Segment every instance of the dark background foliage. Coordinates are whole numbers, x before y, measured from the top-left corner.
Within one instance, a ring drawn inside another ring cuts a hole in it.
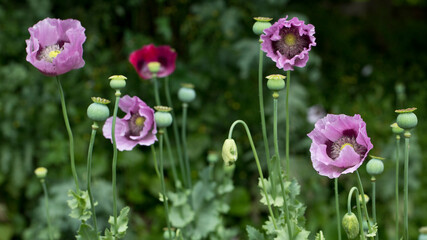
[[[59,229],[70,236],[74,235],[77,223],[67,217],[66,194],[72,180],[68,162],[68,141],[61,115],[59,99],[54,79],[41,74],[25,60],[25,39],[29,38],[28,28],[46,17],[79,19],[86,30],[87,39],[84,45],[85,68],[61,75],[75,137],[78,169],[81,180],[85,180],[85,161],[91,123],[86,116],[86,107],[91,103],[90,96],[113,97],[107,78],[115,73],[128,76],[126,94],[137,95],[153,107],[154,101],[151,82],[140,80],[127,59],[132,51],[150,43],[171,45],[178,52],[177,69],[171,77],[171,91],[175,94],[181,83],[190,82],[196,86],[198,97],[190,106],[188,132],[193,174],[194,179],[205,164],[207,151],[220,150],[231,123],[238,118],[246,120],[259,147],[261,143],[257,90],[258,39],[251,31],[254,16],[269,16],[277,19],[287,15],[300,17],[316,27],[317,46],[312,50],[307,67],[293,72],[291,92],[291,139],[292,171],[302,186],[300,200],[306,204],[307,229],[313,234],[322,228],[328,240],[336,239],[335,216],[333,201],[333,182],[326,177],[318,176],[311,166],[309,151],[310,140],[305,136],[314,127],[306,119],[308,106],[319,104],[329,113],[360,114],[367,123],[367,129],[375,147],[372,154],[386,157],[384,174],[378,178],[378,212],[381,238],[389,239],[393,236],[394,178],[394,139],[389,126],[395,119],[394,109],[416,106],[419,124],[414,132],[410,168],[410,238],[415,239],[421,226],[426,225],[427,200],[424,149],[427,145],[426,130],[427,47],[425,40],[427,29],[427,4],[425,0],[302,0],[298,1],[278,0],[195,0],[157,1],[129,0],[78,0],[70,1],[36,0],[18,1],[0,0],[0,143],[0,239],[34,239],[34,234],[43,228],[44,216],[41,207],[41,187],[32,172],[37,165],[49,168],[48,182],[53,200],[59,203],[52,211]],[[157,198],[160,185],[153,170],[149,148],[141,147],[132,151],[119,153],[119,189],[122,202],[132,207],[129,239],[158,239],[164,224],[163,209]],[[226,221],[228,226],[238,226],[240,230],[239,239],[245,239],[244,227],[248,224],[258,226],[266,215],[258,203],[259,195],[256,185],[258,177],[248,143],[243,133],[236,132],[241,157],[238,161],[234,178],[235,188],[231,201],[231,209]],[[111,144],[99,134],[95,148],[93,177],[98,199],[107,199],[110,194],[110,178]],[[355,181],[354,174],[340,177],[341,207],[344,212],[346,194]],[[282,73],[266,58],[265,73]],[[111,203],[103,201],[99,208],[102,216],[108,216]],[[361,171],[368,193],[371,185],[362,165]],[[269,94],[266,90],[267,115],[272,111]],[[180,103],[173,94],[175,109],[180,117]],[[282,114],[278,123],[284,126],[283,105],[280,101]],[[280,127],[280,134],[284,135],[284,127]],[[285,140],[281,138],[281,151]]]

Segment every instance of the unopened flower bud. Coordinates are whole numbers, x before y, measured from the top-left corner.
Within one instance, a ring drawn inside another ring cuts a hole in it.
[[[406,109],[397,110],[394,112],[399,113],[399,114],[396,121],[399,127],[405,130],[409,130],[415,127],[416,127],[418,122],[417,117],[413,111],[414,111],[418,108],[410,108]]]
[[[171,238],[169,238],[169,233],[168,229],[164,229],[163,238],[164,239],[172,240],[175,239],[175,233],[171,228],[170,234],[171,232]]]
[[[371,175],[377,175],[381,174],[384,170],[383,158],[377,157],[372,156],[372,159],[369,160],[366,166],[367,172]]]
[[[178,96],[179,100],[185,103],[187,103],[191,102],[195,99],[196,95],[196,93],[194,89],[194,85],[190,84],[182,84],[182,86],[179,90],[178,92]]]
[[[46,168],[42,167],[37,167],[39,168],[36,168],[34,172],[37,177],[37,178],[42,179],[44,179],[46,177],[48,170]]]
[[[209,151],[208,154],[207,159],[209,163],[215,163],[217,162],[219,157],[217,152],[215,151]]]
[[[226,139],[223,145],[222,152],[222,157],[225,163],[225,165],[229,166],[234,164],[237,159],[238,155],[238,152],[236,144],[234,140],[230,138],[231,139]]]
[[[124,80],[128,79],[124,76],[122,75],[114,75],[110,77],[109,76],[110,82],[110,87],[116,90],[118,90],[124,88],[126,85],[126,81]]]
[[[160,70],[161,64],[159,62],[153,61],[155,62],[151,62],[147,64],[148,68],[151,73],[158,73]]]
[[[368,195],[364,194],[364,197],[365,203],[368,203],[370,199]],[[360,193],[359,196],[358,195],[360,203],[363,203],[362,195]]]
[[[353,239],[357,237],[359,234],[360,229],[359,224],[359,222],[355,214],[351,212],[352,213],[346,213],[343,218],[342,221],[342,225],[349,239]]]
[[[171,125],[173,120],[170,112],[172,109],[172,108],[164,106],[156,106],[154,107],[156,111],[154,115],[155,120],[157,127],[161,128],[165,128],[170,126]]]
[[[268,79],[267,84],[268,89],[272,91],[279,91],[283,89],[284,89],[285,85],[285,81],[284,80],[286,77],[280,74],[274,74],[266,77]]]
[[[395,134],[402,134],[404,131],[405,130],[400,127],[399,126],[397,123],[394,123],[389,126],[392,128],[392,132]]]
[[[87,115],[91,120],[96,121],[104,121],[109,117],[110,113],[109,108],[105,105],[110,102],[109,100],[98,97],[93,97],[91,98],[93,102],[93,103],[89,105],[88,109],[87,110]]]
[[[272,18],[262,17],[256,17],[254,18],[256,21],[253,26],[253,31],[256,35],[260,35],[263,34],[263,31],[268,28],[271,27],[271,23],[269,22],[273,19]]]

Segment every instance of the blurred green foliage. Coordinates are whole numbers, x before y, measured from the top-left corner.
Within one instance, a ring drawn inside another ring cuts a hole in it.
[[[301,186],[300,201],[306,204],[306,229],[310,231],[312,238],[321,229],[328,240],[336,239],[335,214],[333,202],[333,181],[316,174],[311,165],[308,149],[311,141],[305,136],[314,126],[305,120],[308,106],[320,104],[330,113],[361,114],[374,145],[373,154],[385,157],[385,173],[378,177],[378,209],[380,236],[390,240],[393,235],[394,219],[388,215],[393,211],[394,161],[393,154],[394,140],[389,127],[396,117],[393,109],[416,106],[420,125],[415,129],[411,148],[410,223],[411,240],[416,238],[418,228],[426,224],[427,204],[426,179],[422,174],[427,170],[424,149],[427,139],[421,134],[427,130],[426,118],[427,52],[425,37],[427,30],[427,5],[425,0],[303,0],[299,1],[279,0],[179,0],[173,1],[155,0],[68,1],[38,0],[16,1],[0,0],[0,74],[2,91],[0,97],[0,240],[43,238],[44,220],[41,201],[42,190],[32,171],[37,165],[50,169],[47,180],[53,204],[60,204],[51,211],[57,228],[65,237],[60,239],[73,239],[78,224],[67,216],[66,193],[72,180],[68,160],[68,142],[60,111],[59,97],[54,79],[41,74],[25,60],[25,39],[29,38],[28,27],[47,17],[79,19],[86,30],[87,39],[84,45],[85,67],[61,76],[76,144],[76,160],[81,181],[85,181],[85,162],[91,122],[86,118],[86,107],[91,103],[90,96],[113,97],[107,78],[115,74],[122,74],[128,77],[128,85],[124,93],[139,96],[150,105],[154,105],[151,82],[141,80],[127,60],[129,54],[147,43],[171,45],[178,53],[177,69],[171,77],[171,91],[175,93],[182,82],[194,83],[198,94],[197,100],[190,106],[188,132],[193,177],[197,178],[206,163],[207,152],[212,149],[220,150],[230,124],[237,119],[245,119],[250,127],[258,146],[262,146],[257,97],[257,72],[258,40],[251,30],[254,16],[269,16],[275,19],[288,15],[301,17],[316,27],[317,46],[312,50],[307,67],[293,71],[291,89],[291,169]],[[155,174],[148,148],[141,147],[132,151],[119,154],[118,184],[121,200],[131,207],[129,239],[160,239],[165,221],[162,206],[158,200],[160,185]],[[239,237],[244,240],[246,225],[259,227],[266,217],[266,210],[259,205],[258,177],[244,132],[235,132],[240,154],[234,177],[234,189],[230,201],[230,210],[224,219],[225,225],[239,229]],[[98,208],[101,225],[106,226],[112,202],[104,202],[111,190],[106,182],[110,181],[111,143],[98,134],[94,152],[94,191],[99,191],[97,199],[102,199]],[[340,177],[341,207],[345,204],[345,195],[355,182],[354,175]],[[265,73],[281,73],[268,58],[265,65]],[[272,105],[266,90],[267,120],[271,123]],[[370,191],[369,178],[361,168],[366,193]],[[284,126],[283,98],[280,98],[281,113],[278,126]],[[179,120],[181,108],[175,94],[173,98]],[[281,151],[284,147],[284,139],[280,138]],[[284,128],[279,128],[280,134],[284,136]],[[263,156],[262,147],[258,155]]]

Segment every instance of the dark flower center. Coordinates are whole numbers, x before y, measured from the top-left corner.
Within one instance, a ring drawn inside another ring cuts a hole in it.
[[[366,147],[363,146],[357,143],[356,138],[355,136],[344,136],[337,140],[338,141],[333,142],[329,149],[328,154],[333,160],[334,160],[339,157],[341,151],[347,146],[348,146],[352,147],[355,152],[360,155],[361,158],[363,158],[367,150]]]
[[[146,118],[143,117],[136,113],[134,114],[132,114],[132,115],[129,122],[129,130],[128,135],[131,136],[139,136],[144,127],[144,125]]]
[[[292,27],[288,28],[284,27],[279,32],[281,39],[277,41],[272,41],[272,45],[274,52],[278,51],[287,58],[290,59],[302,52],[303,50],[308,48],[310,43],[310,39],[308,35],[304,35],[300,36],[297,27]]]

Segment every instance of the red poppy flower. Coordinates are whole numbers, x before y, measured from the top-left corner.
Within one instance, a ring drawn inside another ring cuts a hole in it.
[[[169,46],[159,46],[157,47],[152,44],[147,45],[142,47],[142,48],[131,53],[128,59],[142,79],[148,79],[152,78],[152,74],[149,70],[148,63],[153,62],[160,62],[160,69],[158,73],[157,72],[157,77],[165,77],[170,75],[175,69],[175,63],[177,54],[174,49]]]

